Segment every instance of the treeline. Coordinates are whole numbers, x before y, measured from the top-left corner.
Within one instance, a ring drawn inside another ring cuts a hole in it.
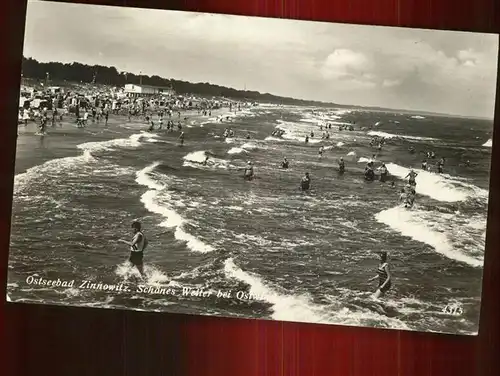
[[[41,63],[34,59],[23,57],[22,68],[23,77],[28,78],[44,80],[48,76],[51,81],[65,81],[79,83],[91,83],[123,87],[126,83],[135,84],[139,84],[142,78],[142,84],[147,85],[163,87],[172,87],[178,94],[194,94],[202,96],[223,97],[253,101],[279,104],[294,105],[305,105],[318,106],[333,105],[321,102],[309,101],[277,96],[267,93],[262,93],[255,91],[244,91],[212,84],[208,83],[194,83],[178,80],[162,78],[156,75],[152,76],[148,76],[144,75],[140,76],[132,73],[120,72],[114,67],[110,67],[97,65],[91,66],[75,62],[67,64],[57,62]]]

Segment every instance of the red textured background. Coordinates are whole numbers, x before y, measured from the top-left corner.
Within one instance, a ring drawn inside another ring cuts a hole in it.
[[[0,304],[0,339],[3,349],[0,353],[0,375],[97,376],[125,375],[136,376],[268,376],[392,375],[409,376],[437,375],[500,376],[500,281],[499,232],[499,177],[500,164],[494,161],[487,242],[488,247],[484,277],[480,335],[476,337],[465,337],[394,331],[287,323],[89,309]],[[487,32],[500,32],[500,0],[494,0],[184,0],[95,1],[80,2],[264,16],[356,23]],[[2,128],[0,154],[1,177],[0,186],[0,276],[2,295],[5,287],[10,209],[12,189],[17,97],[20,73],[20,61],[24,22],[25,0],[4,0],[1,4],[0,27],[3,47],[0,51],[0,124]],[[500,132],[494,132],[494,145],[500,145]],[[500,152],[498,147],[493,150],[497,160]],[[496,118],[497,131],[500,116]]]

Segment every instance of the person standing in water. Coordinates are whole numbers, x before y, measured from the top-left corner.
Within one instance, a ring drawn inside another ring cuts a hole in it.
[[[250,181],[248,180],[252,180],[254,176],[254,172],[253,165],[251,161],[249,161],[248,160],[247,165],[244,170],[244,179]]]
[[[405,176],[405,180],[407,178],[409,179],[408,182],[411,186],[416,186],[416,181],[415,179],[418,175],[412,168],[409,173]]]
[[[126,244],[130,246],[130,254],[129,261],[132,265],[136,267],[142,277],[144,277],[143,258],[144,251],[148,244],[148,240],[147,239],[142,231],[142,224],[138,221],[134,221],[131,226],[133,230],[134,236],[130,242],[126,240],[121,240],[121,242]]]
[[[385,182],[387,180],[388,172],[387,168],[385,164],[386,163],[381,163],[383,164],[379,167],[380,177],[380,182]]]
[[[304,176],[301,180],[301,182],[300,187],[301,191],[305,192],[310,190],[310,186],[311,180],[310,176],[308,172],[306,172]]]
[[[290,168],[289,167],[289,162],[286,157],[285,157],[282,162],[281,164],[281,168],[286,169]]]
[[[445,163],[445,159],[443,156],[438,162],[437,166],[438,170],[438,173],[443,173],[443,168]]]
[[[380,257],[380,262],[377,271],[377,276],[373,277],[368,281],[370,282],[376,279],[379,281],[377,291],[373,294],[373,298],[377,299],[385,294],[392,286],[392,279],[389,267],[387,260],[387,252],[384,251],[379,253]]]
[[[183,131],[182,133],[181,131],[180,137],[179,135],[180,145],[183,146],[184,144],[185,136]]]
[[[321,146],[318,151],[318,157],[321,158],[323,157],[324,149],[324,148],[325,147]]]
[[[345,163],[343,159],[343,157],[341,157],[338,163],[339,169],[339,173],[341,173],[341,174],[345,172]]]

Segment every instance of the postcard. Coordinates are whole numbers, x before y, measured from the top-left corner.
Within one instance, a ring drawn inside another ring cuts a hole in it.
[[[7,296],[9,302],[120,309],[473,335],[478,333],[487,220],[499,35],[357,25],[37,1],[29,1],[22,60]]]

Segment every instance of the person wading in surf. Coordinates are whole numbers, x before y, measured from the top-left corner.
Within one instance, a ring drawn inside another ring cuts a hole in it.
[[[412,168],[409,173],[406,175],[404,179],[408,178],[409,179],[408,182],[411,186],[416,186],[416,181],[415,179],[418,175]]]
[[[301,180],[299,189],[303,192],[308,192],[310,189],[311,180],[310,176],[308,172],[307,171]]]
[[[247,165],[244,169],[244,179],[248,181],[252,180],[254,177],[254,171],[253,164],[250,160],[249,162],[248,160]]]
[[[148,240],[142,231],[142,226],[140,222],[134,221],[131,226],[133,230],[134,235],[131,241],[120,239],[121,242],[126,244],[130,246],[130,255],[129,262],[134,266],[135,266],[143,278],[145,276],[144,272],[143,263],[143,254],[148,244]]]
[[[373,298],[377,299],[382,296],[391,288],[392,284],[392,280],[389,268],[389,265],[387,261],[387,252],[384,251],[379,253],[380,257],[380,262],[377,271],[377,276],[374,277],[368,280],[370,282],[374,280],[378,278],[379,282],[378,287],[376,291],[373,295]]]

